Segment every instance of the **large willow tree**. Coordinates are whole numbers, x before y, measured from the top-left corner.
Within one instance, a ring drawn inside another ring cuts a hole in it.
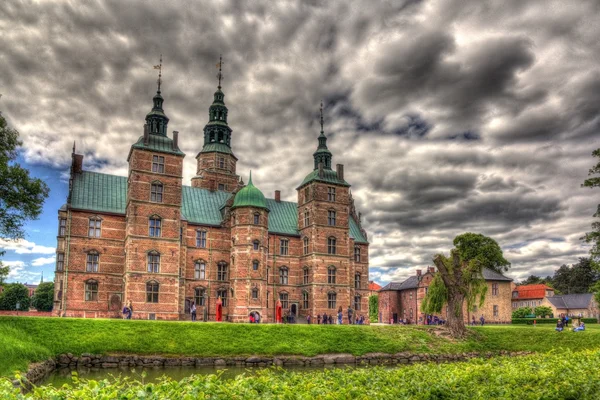
[[[443,306],[448,304],[447,326],[452,336],[457,338],[464,337],[467,332],[464,321],[463,306],[465,302],[469,310],[476,304],[483,305],[487,291],[487,285],[482,272],[484,267],[499,272],[507,271],[511,264],[503,256],[502,250],[495,240],[480,234],[465,233],[456,237],[453,242],[455,247],[451,250],[449,258],[442,254],[434,256],[433,261],[438,270],[429,286],[428,292],[421,306],[421,311],[428,314],[441,313]]]

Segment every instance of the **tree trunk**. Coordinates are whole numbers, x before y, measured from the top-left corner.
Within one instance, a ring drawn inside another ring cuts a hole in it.
[[[450,331],[453,338],[461,338],[465,336],[467,332],[464,322],[463,307],[465,296],[464,294],[457,290],[453,290],[449,288],[448,295],[448,309],[446,325]]]

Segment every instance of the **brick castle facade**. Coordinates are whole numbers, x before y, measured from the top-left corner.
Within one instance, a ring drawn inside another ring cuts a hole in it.
[[[143,134],[129,149],[127,178],[83,170],[83,157],[73,149],[68,201],[58,212],[59,224],[55,281],[55,312],[62,316],[85,317],[118,317],[124,304],[132,303],[134,319],[188,319],[191,303],[197,304],[198,319],[215,320],[217,298],[223,300],[223,319],[235,322],[248,321],[249,312],[260,313],[263,322],[273,322],[277,299],[281,300],[284,313],[294,314],[301,318],[311,315],[335,313],[340,306],[345,310],[349,305],[360,314],[368,315],[368,240],[353,202],[350,186],[345,180],[343,166],[332,169],[332,155],[327,148],[322,119],[313,168],[297,188],[297,203],[282,201],[278,190],[273,199],[267,199],[250,180],[246,186],[236,171],[237,159],[232,150],[232,132],[227,123],[228,114],[220,84],[209,110],[209,121],[204,129],[204,144],[196,157],[197,169],[190,186],[184,185],[182,177],[184,154],[178,147],[178,133],[167,134],[168,118],[164,111],[160,86],[153,100],[153,107],[146,117]]]

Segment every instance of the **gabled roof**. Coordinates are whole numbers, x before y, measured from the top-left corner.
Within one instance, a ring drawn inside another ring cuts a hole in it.
[[[502,274],[495,271],[487,268],[483,268],[482,270],[482,274],[485,280],[488,281],[513,281],[513,279],[507,277]]]
[[[303,182],[297,187],[299,188],[312,181],[316,181],[334,184],[344,186],[350,186],[345,180],[339,179],[336,171],[329,169],[323,169],[323,175],[321,178],[319,175],[319,170],[315,169],[304,178]]]
[[[369,281],[369,290],[372,291],[377,291],[381,289],[382,287],[380,285],[373,281]]]
[[[525,285],[517,286],[515,290],[518,292],[518,297],[513,297],[513,299],[543,299],[546,295],[546,291],[550,290],[554,291],[554,289],[544,284],[533,284],[531,285]]]
[[[158,152],[183,156],[186,156],[180,149],[176,147],[174,149],[174,143],[172,139],[166,136],[159,135],[153,134],[149,134],[147,144],[144,144],[144,136],[140,136],[137,142],[133,144],[131,148],[148,149]],[[131,156],[131,150],[130,153]]]
[[[558,309],[584,309],[588,308],[593,297],[593,293],[586,293],[584,294],[572,294],[568,295],[556,296],[547,297],[547,300]]]

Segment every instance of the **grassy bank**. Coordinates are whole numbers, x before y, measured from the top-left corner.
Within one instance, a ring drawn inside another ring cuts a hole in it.
[[[587,331],[578,333],[569,332],[555,333],[553,327],[505,326],[496,326],[473,328],[478,337],[456,343],[437,336],[424,327],[396,326],[369,326],[265,325],[119,320],[0,317],[0,375],[10,375],[16,370],[25,370],[30,362],[43,360],[61,353],[71,353],[78,355],[84,353],[124,353],[202,356],[227,356],[261,354],[270,355],[287,354],[311,356],[328,353],[348,353],[359,355],[371,352],[394,353],[404,351],[423,353],[455,353],[469,351],[495,351],[499,350],[549,352],[556,347],[573,351],[600,348],[600,326],[590,326]]]
[[[166,379],[157,383],[145,383],[123,379],[105,379],[101,381],[79,381],[57,388],[49,386],[39,387],[23,396],[18,389],[14,389],[9,381],[0,379],[0,399],[90,399],[94,398],[151,399],[207,398],[216,399],[248,399],[267,398],[292,399],[443,399],[597,399],[600,392],[600,373],[597,367],[600,363],[600,350],[589,350],[576,353],[567,352],[550,355],[536,355],[521,357],[499,357],[488,360],[476,359],[466,362],[446,364],[424,364],[388,369],[379,367],[360,369],[337,369],[308,372],[288,372],[265,370],[249,376],[242,375],[230,380],[219,380],[217,375],[192,376],[178,381]]]

